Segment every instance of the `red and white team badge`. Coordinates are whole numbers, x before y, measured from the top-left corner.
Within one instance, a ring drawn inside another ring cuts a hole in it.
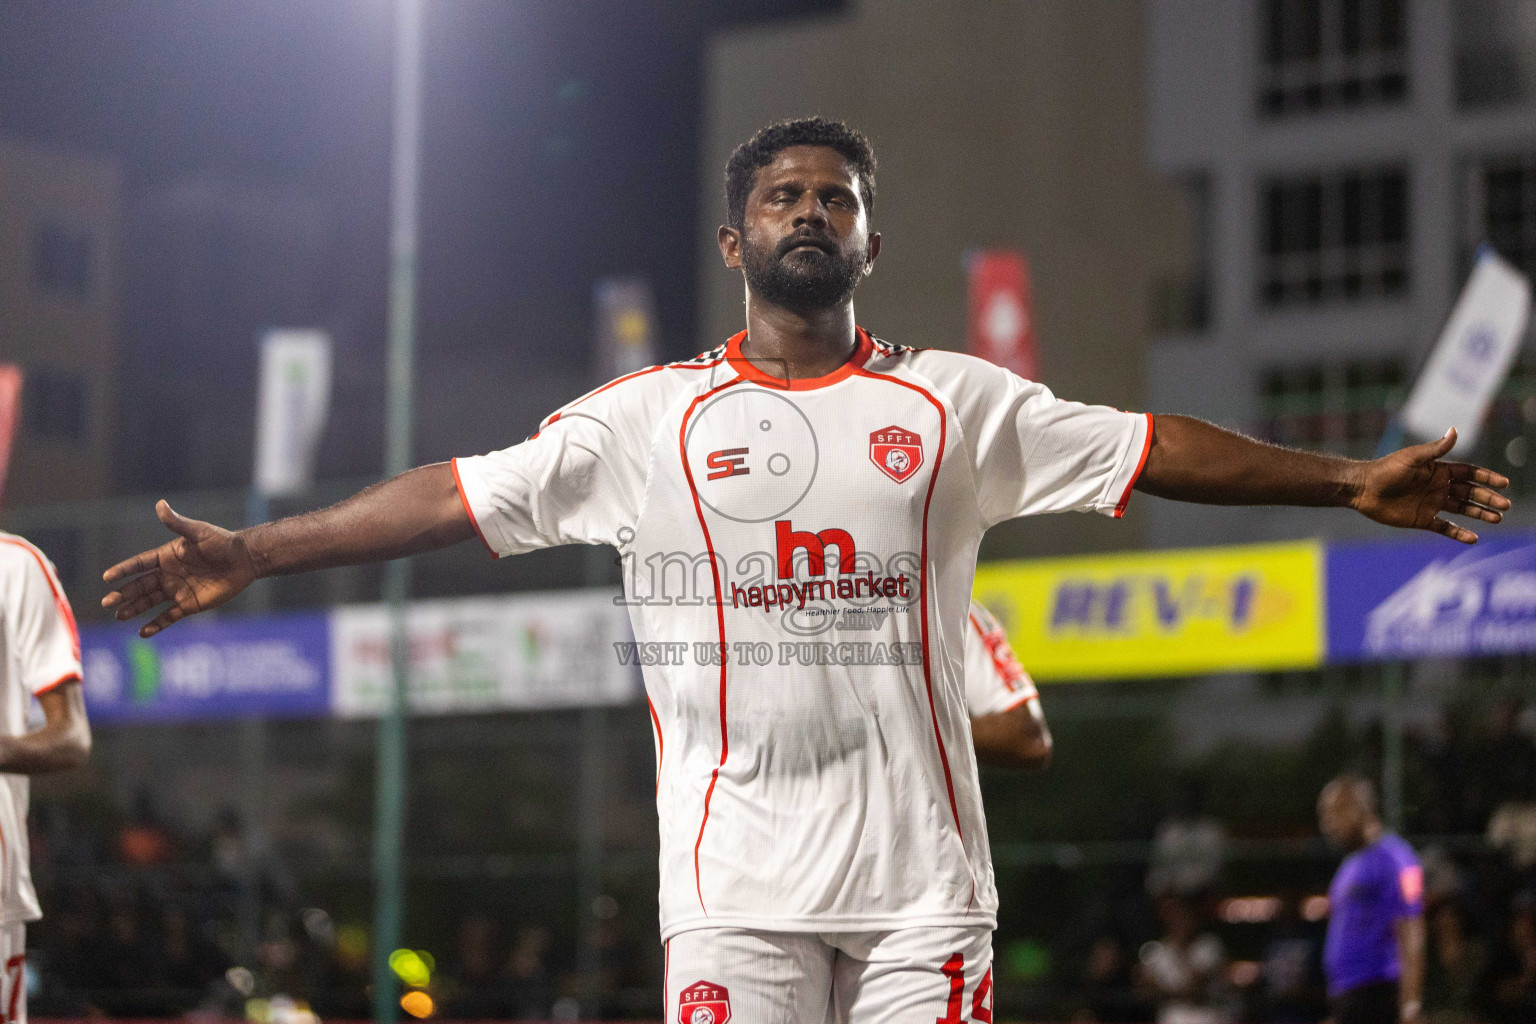
[[[923,463],[923,456],[920,435],[896,426],[891,426],[870,433],[870,456],[873,463],[883,472],[898,483],[903,483],[913,475]]]
[[[679,996],[679,1024],[726,1024],[731,1017],[728,988],[706,981],[699,981],[681,992]]]

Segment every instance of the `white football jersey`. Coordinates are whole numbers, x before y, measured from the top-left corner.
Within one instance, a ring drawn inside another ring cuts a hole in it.
[[[0,679],[0,731],[13,737],[28,732],[28,711],[33,697],[81,676],[79,641],[73,614],[51,563],[37,548],[19,536],[0,531],[0,603],[3,607],[3,675]],[[30,778],[21,774],[0,773],[0,924],[36,920],[41,914],[30,872],[27,821]]]
[[[964,682],[967,707],[971,718],[1010,711],[1039,696],[1036,685],[1019,660],[1008,641],[1002,624],[980,602],[973,599],[971,603],[966,634],[964,662]]]
[[[860,329],[854,357],[826,377],[785,382],[759,370],[739,353],[745,332],[700,357],[622,377],[552,414],[533,437],[510,449],[453,463],[464,503],[484,542],[498,556],[566,543],[612,543],[620,554],[636,645],[614,656],[639,658],[657,741],[662,937],[702,926],[791,931],[847,931],[995,923],[996,899],[962,678],[969,603],[979,539],[996,522],[1025,515],[1083,509],[1120,516],[1151,442],[1151,417],[1056,400],[1047,388],[962,353],[891,346]]]

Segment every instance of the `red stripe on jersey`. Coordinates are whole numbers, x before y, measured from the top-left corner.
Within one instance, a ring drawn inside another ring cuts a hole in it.
[[[939,413],[941,430],[938,448],[925,499],[922,531],[919,591],[920,597],[922,655],[924,676],[932,723],[945,778],[949,802],[958,833],[963,841],[963,831],[959,818],[949,759],[937,718],[932,685],[929,633],[929,619],[927,593],[927,540],[929,515],[932,496],[942,464],[947,432],[947,417],[943,405],[924,388],[896,377],[859,368],[855,371],[863,376],[886,381],[914,390],[925,397]]]
[[[719,643],[721,652],[727,650],[724,617],[723,588],[715,552],[704,515],[698,491],[687,459],[686,446],[687,422],[700,403],[705,399],[729,387],[742,382],[742,378],[736,377],[695,397],[681,419],[679,431],[679,455],[704,537],[711,567],[716,600]],[[710,803],[718,778],[719,771],[726,761],[728,750],[726,706],[728,658],[722,657],[720,669],[719,704],[721,743],[720,761],[712,772],[710,782],[705,795],[703,813],[694,853],[696,880],[696,890],[702,910],[707,914],[702,895],[699,854],[709,814]]]
[[[19,537],[5,537],[0,540],[20,547],[29,552],[38,563],[49,585],[57,611],[67,626],[72,640],[73,655],[77,661],[80,657],[80,643],[77,625],[70,606],[42,553],[32,544]]]
[[[838,382],[860,371],[871,355],[873,348],[872,337],[862,328],[856,328],[856,346],[848,360],[830,373],[820,377],[791,380],[775,377],[762,371],[742,354],[741,346],[747,337],[747,332],[743,331],[733,336],[727,343],[726,353],[731,365],[741,377],[751,382],[775,389],[797,391],[818,389]]]
[[[558,421],[564,413],[585,401],[619,384],[644,375],[666,369],[708,369],[720,365],[725,357],[700,364],[683,363],[665,364],[648,367],[617,378],[577,398],[548,417],[534,434],[530,435],[529,440],[535,439],[547,427]]]
[[[452,459],[450,464],[457,491],[464,509],[471,523],[477,537],[494,558],[502,557],[491,546],[484,535],[468,499],[457,466],[457,459]]]
[[[664,756],[664,743],[662,729],[656,709],[647,695],[647,703],[651,719],[656,733],[657,749],[657,775],[656,786],[659,794],[659,781],[661,768]]]
[[[1028,697],[1035,689],[1033,684],[999,626],[995,633],[983,626],[973,612],[968,615],[971,624],[976,630],[989,654],[992,664],[1010,692],[1023,692]]]
[[[1118,518],[1122,517],[1127,507],[1135,484],[1144,470],[1149,453],[1153,438],[1154,423],[1153,414],[1145,414],[1147,422],[1147,430],[1142,451],[1136,468],[1113,512],[1114,517]]]

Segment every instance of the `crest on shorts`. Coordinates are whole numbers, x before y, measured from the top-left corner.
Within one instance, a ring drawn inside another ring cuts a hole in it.
[[[897,426],[890,426],[870,433],[870,456],[873,463],[884,473],[898,483],[903,483],[916,473],[924,461],[920,435]]]
[[[728,989],[724,986],[705,981],[700,981],[684,989],[679,996],[679,1009],[678,1024],[726,1024],[731,1017]]]

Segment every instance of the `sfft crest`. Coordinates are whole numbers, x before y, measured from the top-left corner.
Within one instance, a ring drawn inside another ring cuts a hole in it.
[[[726,987],[705,981],[699,981],[680,992],[678,1024],[726,1024],[731,1017],[728,991]]]
[[[898,483],[903,483],[916,473],[923,462],[921,436],[896,426],[891,426],[870,433],[870,456],[873,463],[884,473]]]

